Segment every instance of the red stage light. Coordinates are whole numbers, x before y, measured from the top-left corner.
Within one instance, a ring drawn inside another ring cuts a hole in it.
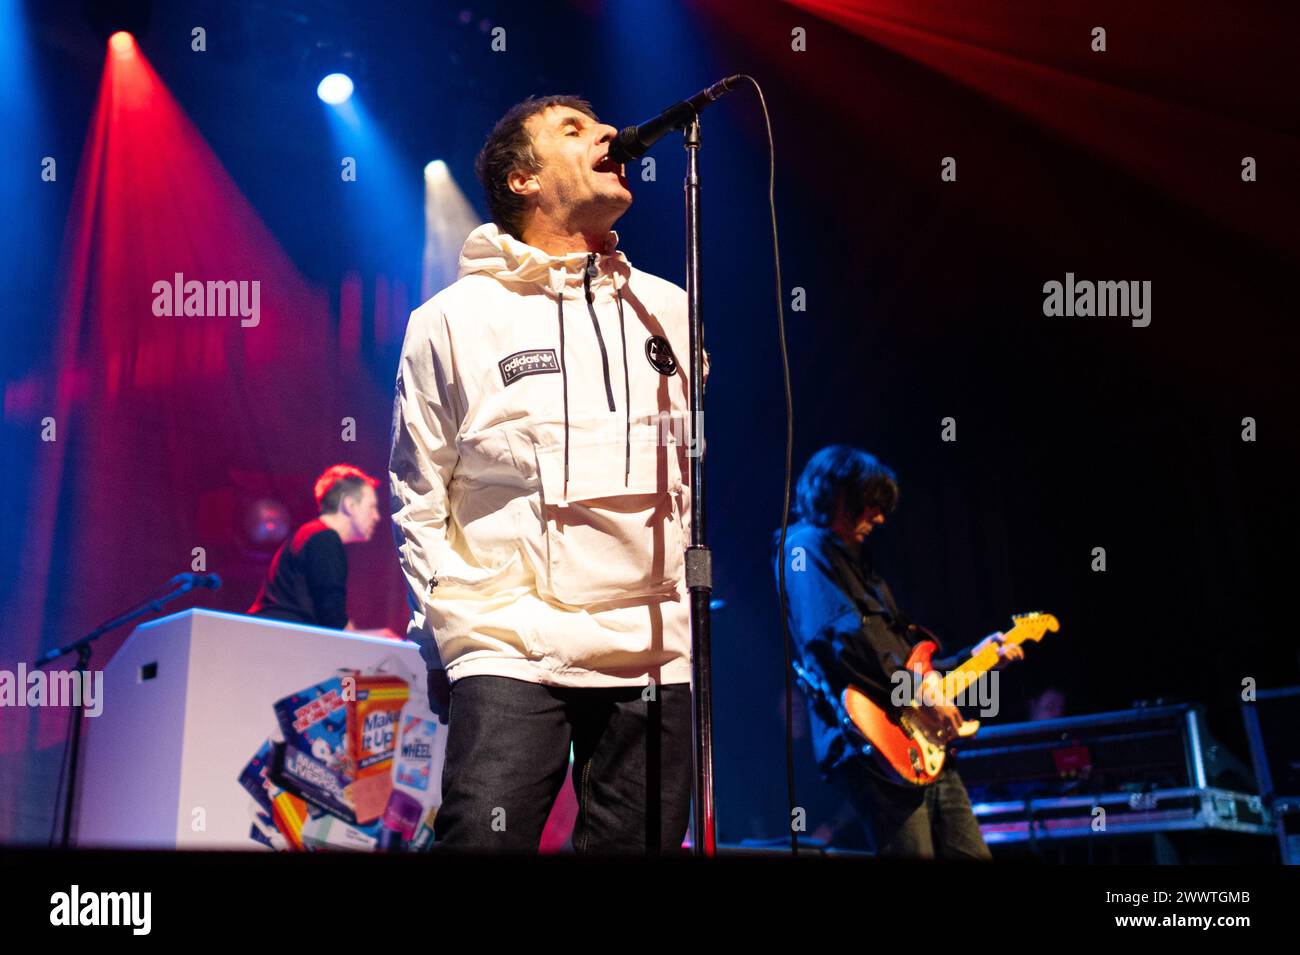
[[[126,31],[118,31],[109,36],[109,45],[115,55],[120,56],[129,56],[135,51],[135,41],[133,35]]]

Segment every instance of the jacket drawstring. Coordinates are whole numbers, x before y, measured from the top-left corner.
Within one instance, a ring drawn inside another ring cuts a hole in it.
[[[552,287],[557,299],[557,318],[559,325],[560,353],[564,422],[564,484],[566,497],[569,478],[569,465],[570,423],[568,405],[567,372],[565,327],[563,303],[567,273],[558,269],[551,271]],[[625,320],[621,287],[616,274],[614,280],[619,318],[625,389],[625,486],[630,478],[630,383]],[[590,295],[590,280],[595,267],[593,254],[589,261],[584,277],[587,294]]]
[[[616,296],[620,325],[624,376],[625,382],[625,486],[627,485],[630,475],[630,382],[629,378],[626,333],[621,288],[616,287]]]
[[[559,328],[564,424],[564,492],[567,499],[567,486],[569,478],[569,437],[570,427],[567,388],[567,365],[565,349],[565,329],[563,303],[564,291],[564,273],[554,270],[551,274],[552,280],[552,287],[556,294]]]

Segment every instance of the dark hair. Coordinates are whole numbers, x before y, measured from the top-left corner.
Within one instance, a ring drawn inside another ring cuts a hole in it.
[[[491,217],[502,232],[521,238],[526,199],[511,190],[508,183],[509,175],[519,168],[534,174],[541,166],[534,153],[532,138],[525,125],[529,118],[553,106],[569,107],[586,115],[594,121],[599,120],[587,100],[571,95],[551,95],[540,97],[530,97],[511,107],[492,129],[477,157],[475,165],[476,173],[485,190]]]
[[[856,518],[869,504],[887,514],[897,506],[900,492],[895,473],[872,455],[859,448],[846,445],[831,445],[820,450],[811,457],[798,480],[794,510],[798,517],[815,525],[825,527],[834,522],[837,506],[842,506],[846,514]]]
[[[377,489],[379,481],[358,468],[347,464],[335,464],[322,473],[315,483],[314,494],[322,515],[337,512],[344,497],[355,496],[366,484]]]

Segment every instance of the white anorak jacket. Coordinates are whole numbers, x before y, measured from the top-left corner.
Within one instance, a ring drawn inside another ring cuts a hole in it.
[[[688,479],[688,328],[685,292],[670,282],[632,268],[610,232],[604,252],[549,255],[485,224],[474,231],[462,246],[458,280],[415,310],[409,319],[397,376],[390,477],[395,535],[414,610],[407,636],[420,643],[428,665],[445,667],[450,680],[486,673],[557,686],[587,687],[682,683],[690,681],[689,608],[682,574],[690,510]]]

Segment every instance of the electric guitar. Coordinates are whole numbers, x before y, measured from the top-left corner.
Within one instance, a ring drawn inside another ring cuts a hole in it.
[[[859,732],[869,741],[876,759],[904,781],[923,786],[932,783],[942,770],[947,756],[946,742],[933,736],[923,721],[913,716],[924,704],[916,699],[900,711],[884,710],[851,684],[844,690],[841,700],[845,713]],[[950,704],[999,662],[998,644],[993,642],[932,684],[935,691],[930,704]],[[1014,625],[1003,637],[1003,645],[1041,640],[1045,633],[1059,631],[1059,623],[1052,614],[1034,612],[1012,617]],[[906,663],[907,669],[918,676],[934,672],[930,661],[938,646],[934,641],[925,640],[915,645]],[[957,736],[970,737],[980,728],[978,719],[962,722]]]

